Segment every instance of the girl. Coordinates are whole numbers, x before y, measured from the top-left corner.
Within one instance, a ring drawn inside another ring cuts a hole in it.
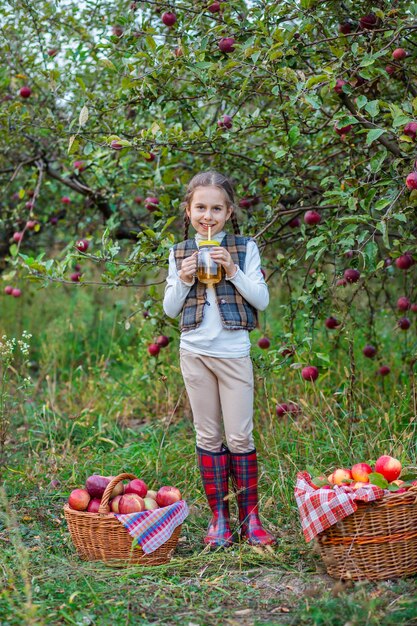
[[[275,538],[263,528],[258,515],[257,472],[257,458],[253,436],[253,375],[250,348],[249,333],[257,325],[257,310],[264,310],[269,302],[268,288],[261,272],[259,251],[255,242],[249,238],[240,236],[234,209],[234,193],[230,180],[214,170],[195,175],[188,185],[184,203],[185,241],[175,245],[170,251],[168,275],[163,304],[165,313],[173,318],[181,313],[180,364],[193,415],[196,438],[198,463],[206,495],[213,515],[204,542],[215,547],[227,547],[232,545],[228,500],[229,475],[237,493],[241,538],[254,545],[275,544]],[[212,239],[221,244],[210,252],[212,259],[223,268],[223,279],[215,285],[207,286],[196,280],[198,246],[200,241],[208,239],[210,226]],[[231,220],[235,234],[226,234],[223,227]],[[187,237],[190,223],[196,232],[194,240]],[[227,447],[222,443],[222,417]]]

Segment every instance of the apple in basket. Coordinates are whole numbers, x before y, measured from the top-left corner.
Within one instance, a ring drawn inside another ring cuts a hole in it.
[[[123,495],[125,488],[125,487],[121,480],[120,482],[116,484],[111,493],[110,498],[114,498],[117,496]],[[110,476],[106,477],[109,481],[109,482],[115,478],[114,476]]]
[[[135,494],[143,498],[146,496],[148,490],[146,484],[143,480],[139,479],[133,479],[126,485],[124,493],[127,494]]]
[[[133,493],[129,493],[122,496],[118,504],[119,508],[119,513],[124,514],[132,513],[137,512],[141,512],[145,510],[145,503],[143,498]]]
[[[145,497],[144,501],[145,505],[145,510],[154,510],[160,508],[155,499],[154,499],[150,497]]]
[[[171,486],[162,486],[158,491],[156,497],[156,501],[159,506],[162,507],[168,506],[180,500],[181,500],[181,494],[178,488]]]
[[[110,508],[112,512],[119,513],[119,503],[122,496],[121,495],[117,495],[109,501]]]
[[[70,494],[68,501],[69,506],[75,510],[81,511],[85,511],[89,505],[90,499],[90,495],[87,490],[83,489],[74,489]]]
[[[101,498],[106,488],[110,481],[109,477],[98,475],[92,475],[87,478],[85,486],[86,489],[92,498]]]
[[[89,503],[87,510],[88,512],[93,513],[98,513],[101,502],[101,498],[92,498]],[[109,506],[107,506],[107,512],[109,512]]]
[[[145,497],[147,498],[151,498],[155,500],[156,502],[157,491],[153,490],[148,490]]]

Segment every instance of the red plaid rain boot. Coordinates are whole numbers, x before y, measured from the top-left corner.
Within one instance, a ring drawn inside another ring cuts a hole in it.
[[[257,490],[258,480],[258,471],[256,450],[245,453],[230,453],[230,468],[233,484],[236,491],[239,511],[240,531],[240,538],[247,540],[250,545],[271,545],[277,543],[273,535],[263,528],[258,513],[258,494]]]
[[[197,448],[198,465],[200,470],[204,488],[209,505],[213,514],[204,542],[213,547],[228,547],[232,545],[232,535],[230,527],[228,499],[224,499],[228,494],[229,464],[229,451],[223,446],[221,451],[217,453],[206,451],[198,447]]]

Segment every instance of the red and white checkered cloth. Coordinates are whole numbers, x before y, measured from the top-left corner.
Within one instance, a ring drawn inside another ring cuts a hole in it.
[[[185,519],[189,513],[188,505],[183,499],[171,505],[150,511],[126,514],[115,514],[115,517],[119,520],[141,547],[146,554],[150,554],[166,542],[170,538],[174,531]]]
[[[307,472],[298,472],[294,493],[300,516],[302,528],[306,541],[310,541],[318,534],[357,510],[356,500],[370,502],[382,498],[388,491],[374,485],[368,484],[356,490],[346,485],[335,486],[331,489],[316,488],[312,486],[311,477]]]

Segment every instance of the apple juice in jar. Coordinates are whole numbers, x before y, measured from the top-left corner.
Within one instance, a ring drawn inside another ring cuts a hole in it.
[[[222,266],[218,264],[211,258],[210,253],[214,246],[219,246],[218,242],[211,240],[204,241],[201,241],[199,245],[197,261],[197,277],[200,282],[209,285],[217,284],[222,278]]]

